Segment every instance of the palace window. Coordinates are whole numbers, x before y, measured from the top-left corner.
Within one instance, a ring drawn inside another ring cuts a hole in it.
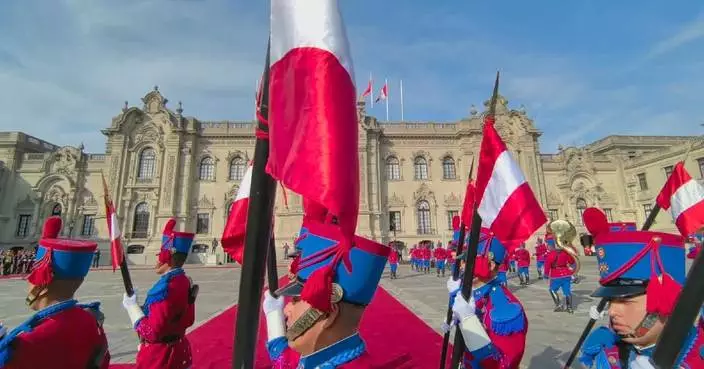
[[[199,234],[205,234],[209,233],[209,214],[205,213],[198,213],[197,216],[196,233]]]
[[[83,218],[83,222],[81,232],[81,236],[90,236],[94,234],[94,227],[95,215],[84,215]]]
[[[154,176],[156,156],[155,151],[151,148],[145,148],[141,153],[139,157],[138,170],[138,179],[150,179]]]
[[[426,200],[422,200],[417,203],[418,225],[418,234],[424,235],[425,234],[432,234],[431,223],[430,205]]]
[[[135,208],[135,212],[133,222],[133,238],[146,238],[148,233],[149,224],[150,218],[150,213],[148,205],[146,202],[143,202],[138,204]]]
[[[26,214],[19,215],[16,232],[16,237],[25,237],[28,235],[30,223],[31,223],[32,215]]]
[[[586,201],[582,198],[578,198],[576,201],[577,219],[577,224],[582,224],[583,222],[583,214],[587,207]]]
[[[604,208],[603,210],[606,215],[608,222],[613,222],[613,220],[612,209],[608,208]]]
[[[447,224],[448,230],[453,230],[452,223],[454,217],[459,215],[459,212],[455,210],[451,210],[447,211]]]
[[[553,221],[559,219],[558,209],[548,209],[548,217],[550,221]]]
[[[648,188],[647,180],[646,175],[645,173],[638,173],[637,176],[639,184],[641,190],[647,190]]]
[[[448,156],[443,159],[443,178],[446,179],[456,179],[456,169],[455,162],[453,158]]]
[[[204,157],[200,163],[199,180],[206,180],[210,181],[214,180],[214,175],[215,169],[214,160],[210,157]]]
[[[428,167],[427,162],[425,158],[419,156],[415,158],[414,163],[414,178],[417,180],[427,180],[428,178]]]
[[[386,159],[386,168],[387,180],[401,180],[400,172],[400,168],[399,159],[394,156],[392,156]]]
[[[390,231],[393,232],[400,232],[401,230],[401,212],[399,211],[390,211],[389,213],[389,217]]]
[[[665,179],[667,180],[669,178],[673,171],[673,166],[667,166],[663,168],[663,169],[665,173]]]
[[[58,203],[57,203],[52,207],[51,216],[61,216],[62,212],[62,205]]]
[[[145,246],[141,245],[129,245],[127,248],[127,254],[143,254],[145,249]]]
[[[241,181],[244,176],[246,168],[244,159],[238,156],[231,160],[230,164],[229,173],[229,179],[235,181]]]

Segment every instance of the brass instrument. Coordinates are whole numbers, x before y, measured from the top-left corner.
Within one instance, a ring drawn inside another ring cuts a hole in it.
[[[581,268],[581,262],[579,258],[579,254],[576,249],[571,243],[577,238],[577,232],[575,227],[570,221],[558,219],[550,223],[547,228],[547,233],[552,234],[554,237],[556,246],[570,255],[575,259],[576,267],[573,274],[576,276]]]

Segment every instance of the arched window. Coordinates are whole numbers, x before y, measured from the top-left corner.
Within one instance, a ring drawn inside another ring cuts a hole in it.
[[[51,212],[51,216],[61,216],[62,212],[62,205],[58,203],[56,203],[52,208]]]
[[[386,164],[386,172],[388,180],[401,180],[400,171],[400,167],[399,160],[395,156],[387,157]]]
[[[214,161],[211,157],[205,157],[201,160],[200,164],[199,179],[202,180],[214,180],[214,172],[215,168]]]
[[[448,156],[443,159],[443,178],[446,179],[456,179],[456,171],[455,162],[453,158]]]
[[[431,224],[430,205],[426,200],[422,200],[417,203],[418,223],[418,234],[432,234]]]
[[[427,180],[428,178],[428,169],[427,162],[425,158],[419,156],[415,158],[414,163],[414,178],[417,180]]]
[[[138,179],[149,179],[153,178],[155,167],[156,156],[155,151],[151,148],[145,148],[141,153],[139,157],[138,170]]]
[[[143,202],[136,205],[133,223],[133,238],[146,238],[147,236],[149,226],[150,214],[148,204]]]
[[[229,170],[229,179],[235,181],[241,181],[244,176],[245,172],[245,160],[238,156],[231,160]]]
[[[578,198],[576,201],[577,218],[577,224],[582,224],[583,222],[583,214],[585,210],[587,207],[586,201],[582,198]]]

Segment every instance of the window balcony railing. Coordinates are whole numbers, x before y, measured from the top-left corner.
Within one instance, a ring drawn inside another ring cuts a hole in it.
[[[433,235],[437,234],[436,230],[432,228],[424,228],[422,227],[417,229],[417,234],[420,235]]]

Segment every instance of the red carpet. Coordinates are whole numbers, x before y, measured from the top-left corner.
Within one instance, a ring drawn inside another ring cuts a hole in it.
[[[360,329],[361,335],[366,342],[369,353],[375,358],[384,359],[374,361],[384,363],[380,368],[410,369],[415,368],[435,368],[439,364],[442,336],[437,333],[411,311],[380,287],[364,315]],[[188,338],[192,345],[194,369],[227,368],[231,367],[234,324],[237,307],[232,307],[189,333]],[[262,315],[260,322],[256,369],[267,369],[271,368],[265,346],[266,329]],[[135,365],[111,365],[110,368],[131,368]],[[447,362],[451,355],[451,347]]]

